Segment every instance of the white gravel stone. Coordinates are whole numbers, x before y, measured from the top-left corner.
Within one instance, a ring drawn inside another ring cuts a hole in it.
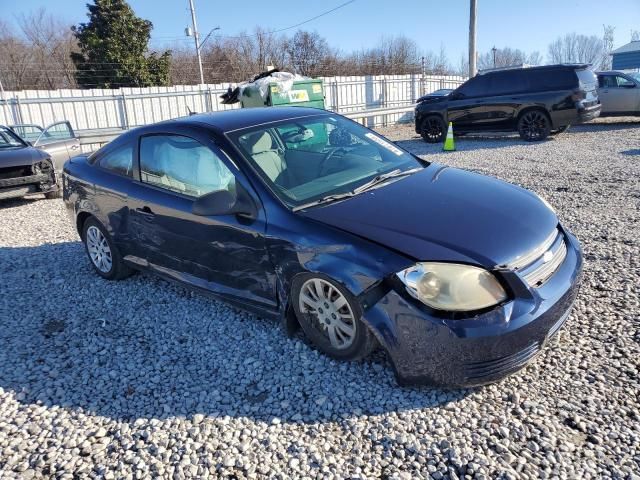
[[[300,337],[288,339],[275,324],[150,276],[136,275],[122,282],[106,282],[93,273],[60,200],[13,200],[0,202],[0,478],[416,478],[636,478],[640,467],[639,368],[640,222],[640,123],[582,125],[545,142],[528,144],[515,137],[457,138],[457,152],[443,154],[438,146],[424,144],[407,125],[381,130],[426,159],[499,177],[539,192],[556,208],[561,219],[581,240],[585,257],[583,286],[567,326],[531,366],[499,383],[482,388],[448,391],[424,387],[399,388],[384,354],[378,352],[366,361],[341,364],[312,351]]]

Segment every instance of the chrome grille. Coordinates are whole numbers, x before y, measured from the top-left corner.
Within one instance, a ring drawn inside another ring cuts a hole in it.
[[[517,271],[529,265],[542,256],[554,243],[560,233],[558,229],[555,229],[545,240],[542,244],[531,251],[517,258],[508,264],[507,268]]]
[[[564,239],[561,239],[560,245],[555,249],[557,250],[551,252],[551,258],[546,263],[542,263],[539,267],[528,273],[524,277],[525,281],[532,287],[538,287],[545,283],[557,270],[565,259],[567,252],[567,248]]]
[[[554,229],[554,231],[537,247],[531,251],[517,258],[505,266],[508,268],[520,272],[528,285],[534,288],[542,286],[558,269],[566,257],[567,253],[567,248],[563,234],[558,229]]]

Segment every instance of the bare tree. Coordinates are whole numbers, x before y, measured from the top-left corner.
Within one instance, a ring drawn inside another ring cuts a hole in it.
[[[497,68],[520,65],[523,64],[534,65],[538,65],[542,63],[542,57],[539,52],[535,51],[529,54],[519,49],[514,49],[507,47],[495,50],[495,65],[494,62],[494,51],[492,50],[479,56],[478,63],[478,67],[480,70],[493,68]]]
[[[74,65],[71,59],[71,53],[77,49],[77,43],[68,25],[59,19],[48,13],[42,8],[29,15],[23,15],[19,17],[18,22],[23,35],[30,45],[32,52],[32,58],[33,82],[40,88],[54,89],[59,88],[72,88],[76,86],[74,71]]]
[[[560,37],[550,44],[548,50],[550,63],[586,63],[595,65],[597,67],[602,59],[603,45],[603,40],[594,35],[592,36],[580,35],[574,32],[566,35],[564,37]]]
[[[31,72],[32,58],[32,52],[26,44],[20,39],[12,28],[5,21],[0,20],[0,77],[6,90],[19,90],[24,88],[29,82],[29,76]]]
[[[317,76],[322,74],[325,60],[331,55],[331,50],[327,41],[316,32],[308,32],[300,30],[295,33],[292,39],[286,42],[287,51],[291,65],[296,73],[309,76]]]
[[[613,51],[614,41],[614,35],[615,27],[608,25],[603,25],[603,40],[602,42],[603,46],[602,57],[600,63],[599,69],[604,70],[610,70],[612,66],[612,61],[611,52]]]
[[[28,15],[22,15],[16,20],[20,30],[16,30],[7,23],[0,21],[0,73],[6,90],[72,88],[76,86],[74,73],[75,69],[70,57],[71,53],[76,49],[76,43],[67,24],[44,10],[40,9]]]
[[[636,30],[632,30],[631,33],[631,41],[640,41],[640,31]]]

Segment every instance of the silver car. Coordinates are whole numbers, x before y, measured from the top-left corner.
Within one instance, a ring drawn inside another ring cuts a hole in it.
[[[598,82],[598,94],[602,107],[600,116],[629,116],[640,115],[640,73],[626,73],[618,71],[597,72]]]
[[[12,125],[9,127],[24,140],[35,147],[45,151],[52,158],[56,173],[61,174],[63,166],[66,161],[80,153],[80,142],[73,129],[68,121],[61,121],[52,124],[44,128],[38,125],[32,124],[22,124]]]

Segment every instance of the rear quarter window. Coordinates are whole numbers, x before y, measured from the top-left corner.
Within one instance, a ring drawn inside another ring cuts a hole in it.
[[[540,70],[532,70],[527,73],[531,91],[547,91],[554,90],[575,89],[578,85],[578,79],[575,74],[574,70],[566,69],[548,70],[542,69]]]
[[[578,78],[581,85],[591,85],[596,84],[597,78],[593,71],[586,69],[582,69],[580,70],[576,70],[575,72]]]

